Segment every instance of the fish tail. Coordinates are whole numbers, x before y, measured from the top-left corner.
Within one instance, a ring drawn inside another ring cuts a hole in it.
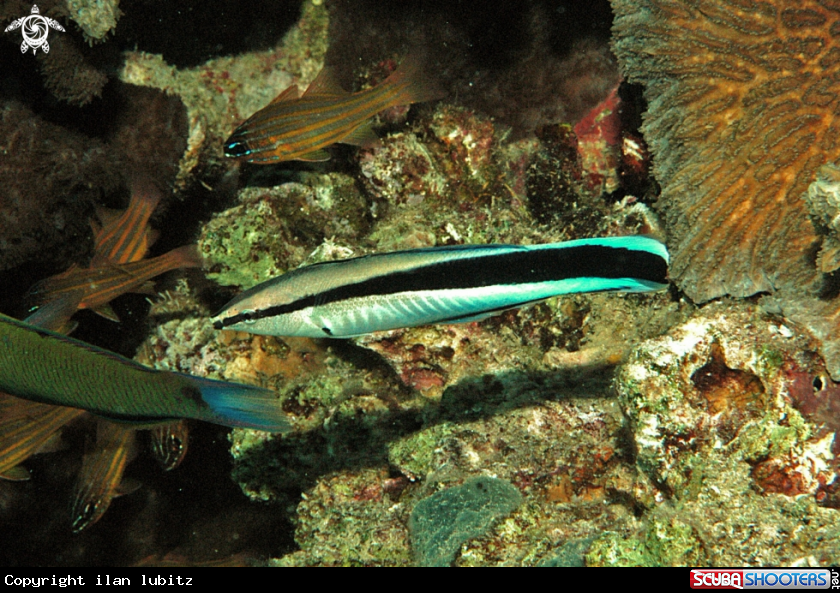
[[[203,266],[204,262],[203,258],[199,252],[197,245],[187,245],[174,249],[159,257],[165,262],[164,266],[167,270],[171,269],[188,268],[199,268]]]
[[[393,104],[404,104],[417,103],[439,99],[445,95],[435,79],[430,75],[424,66],[424,62],[422,52],[414,52],[405,57],[399,67],[386,80],[383,84],[395,87],[399,91]]]
[[[562,248],[570,248],[587,245],[605,247],[616,250],[636,253],[635,261],[645,261],[645,273],[649,275],[646,279],[640,276],[633,277],[633,272],[628,268],[628,278],[618,278],[613,280],[603,279],[598,279],[598,290],[620,290],[626,292],[642,292],[662,290],[668,287],[667,268],[670,260],[666,245],[654,238],[642,235],[607,237],[576,240],[561,243]],[[538,249],[550,246],[534,245],[529,248]],[[610,282],[615,282],[616,286],[610,286]],[[587,290],[597,290],[593,288]]]
[[[271,432],[287,432],[292,428],[287,415],[282,409],[281,404],[276,393],[272,390],[246,385],[213,380],[185,375],[181,375],[187,378],[200,390],[203,401],[210,407],[210,414],[205,420],[224,425],[256,429]]]

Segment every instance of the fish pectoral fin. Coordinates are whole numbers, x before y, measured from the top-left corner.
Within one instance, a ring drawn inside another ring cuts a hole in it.
[[[326,161],[330,159],[330,154],[326,151],[322,149],[318,149],[297,157],[296,156],[296,160],[311,162],[317,162]]]
[[[374,146],[380,143],[380,139],[374,132],[367,123],[364,123],[352,131],[346,136],[339,141],[342,143],[367,148]]]
[[[339,85],[331,68],[325,66],[319,73],[309,86],[302,96],[304,97],[323,96],[344,96],[350,94]]]
[[[294,84],[293,84],[283,91],[276,97],[272,100],[270,104],[281,103],[279,102],[290,101],[298,99],[300,95],[298,87]]]
[[[93,309],[92,309],[95,313],[111,321],[119,323],[120,322],[119,318],[110,306],[107,303]]]
[[[25,481],[29,480],[31,476],[29,471],[21,466],[20,465],[10,468],[0,475],[0,479],[8,481]]]
[[[149,295],[154,296],[158,293],[155,289],[155,283],[152,281],[148,281],[135,288],[129,292]]]

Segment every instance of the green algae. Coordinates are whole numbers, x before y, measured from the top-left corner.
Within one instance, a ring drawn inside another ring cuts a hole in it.
[[[362,469],[339,475],[324,476],[314,487],[304,493],[297,509],[297,525],[294,537],[301,549],[271,563],[276,566],[407,566],[411,564],[408,536],[401,505],[395,504],[390,495],[382,490],[387,481],[387,469]]]
[[[412,548],[421,566],[447,566],[453,562],[462,544],[485,533],[495,521],[513,512],[522,503],[522,497],[518,490],[509,483],[495,478],[477,477],[466,481],[462,484],[439,492],[416,504],[410,518],[409,529],[411,534]]]
[[[812,436],[811,427],[797,410],[786,405],[782,412],[775,410],[770,411],[757,421],[747,424],[741,431],[737,439],[737,445],[747,461],[757,461],[771,457],[781,458],[792,454],[801,449]]]
[[[335,241],[354,241],[368,229],[368,203],[357,189],[353,178],[338,173],[322,174],[304,173],[299,176],[300,181],[290,182],[272,188],[248,187],[239,192],[240,205],[215,215],[205,227],[199,241],[199,248],[210,268],[207,276],[222,285],[235,285],[247,288],[281,274],[290,269],[298,266],[320,247],[326,244],[336,247]],[[320,253],[339,251],[338,256],[347,257],[353,251],[321,248]]]
[[[553,555],[538,564],[539,567],[581,567],[585,566],[585,555],[591,545],[594,538],[581,539],[568,542],[555,551]]]
[[[586,555],[586,564],[592,566],[707,566],[707,560],[702,544],[693,527],[676,517],[663,517],[659,516],[650,522],[644,532],[634,537],[626,538],[615,532],[609,533],[595,540]]]

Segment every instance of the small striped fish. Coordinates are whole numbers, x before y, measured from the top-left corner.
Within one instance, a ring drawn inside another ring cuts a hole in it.
[[[202,266],[202,260],[195,245],[180,247],[157,257],[121,264],[105,262],[96,267],[86,268],[75,266],[64,272],[41,281],[30,289],[30,298],[34,304],[47,303],[67,295],[82,295],[78,305],[79,309],[91,309],[110,319],[115,317],[107,305],[113,299],[128,292],[152,292],[150,280],[163,273],[176,269]]]
[[[34,454],[42,451],[44,446],[61,427],[84,414],[83,410],[48,405],[16,398],[4,393],[0,393],[0,479],[11,480],[28,480],[29,474],[20,464]]]
[[[289,160],[324,161],[330,158],[324,148],[335,143],[342,143],[366,147],[379,141],[367,122],[375,115],[389,107],[431,100],[440,97],[439,92],[424,82],[418,58],[411,56],[403,60],[402,66],[376,87],[351,94],[343,90],[335,81],[328,67],[323,69],[301,97],[296,86],[289,87],[264,108],[257,112],[239,126],[224,144],[225,155],[259,164],[271,164]]]
[[[101,228],[92,221],[91,224],[95,237],[94,255],[90,263],[90,267],[96,267],[108,262],[121,264],[138,261],[145,257],[155,235],[148,227],[148,221],[162,198],[160,191],[146,178],[136,178],[132,183],[131,199],[127,209],[117,214],[103,208],[97,208],[97,215],[102,224]]]
[[[187,452],[189,439],[189,430],[186,421],[181,420],[177,422],[154,427],[151,432],[151,442],[153,455],[165,471],[170,471],[178,467],[183,460]]]
[[[120,488],[127,488],[123,480],[123,473],[134,445],[136,429],[127,425],[101,421],[97,426],[96,442],[92,451],[86,453],[83,458],[82,467],[75,483],[71,508],[71,527],[76,534],[98,521],[108,508],[113,498],[132,490],[120,491]],[[132,487],[139,487],[139,482]]]
[[[230,302],[214,319],[214,326],[267,335],[345,338],[383,330],[440,323],[457,323],[480,320],[506,310],[532,304],[553,296],[570,293],[608,291],[640,292],[658,290],[667,286],[668,252],[663,244],[648,237],[632,236],[578,240],[561,243],[528,246],[508,245],[463,245],[401,251],[317,264],[298,269],[249,289]]]

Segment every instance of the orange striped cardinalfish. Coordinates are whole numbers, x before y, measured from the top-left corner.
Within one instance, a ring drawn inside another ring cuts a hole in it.
[[[181,268],[201,267],[203,262],[195,245],[187,245],[173,250],[157,257],[121,264],[107,262],[97,267],[83,268],[75,265],[65,272],[41,281],[30,290],[30,296],[36,304],[46,303],[67,294],[83,294],[78,306],[79,309],[91,309],[104,317],[117,321],[116,316],[108,305],[111,300],[127,292],[153,293],[151,279],[168,271]]]
[[[45,446],[55,435],[60,428],[84,414],[83,410],[65,407],[61,407],[20,399],[0,392],[0,479],[16,481],[29,479],[29,473],[20,464],[36,453],[45,452]]]
[[[71,526],[73,531],[77,533],[97,522],[104,514],[113,499],[119,496],[131,493],[140,487],[140,483],[130,479],[123,479],[123,473],[134,452],[136,438],[136,429],[128,425],[104,421],[99,421],[96,428],[96,441],[91,450],[86,452],[74,488],[71,510]]]
[[[285,90],[268,105],[253,115],[237,128],[224,144],[225,155],[259,164],[271,164],[289,160],[324,161],[330,158],[324,148],[335,143],[342,143],[365,147],[373,145],[379,140],[368,124],[368,120],[381,111],[394,106],[427,101],[440,97],[441,93],[423,77],[418,58],[410,55],[385,81],[373,88],[350,94],[337,84],[329,68],[325,67],[302,95],[294,85]]]
[[[161,192],[146,178],[136,178],[132,183],[131,199],[127,209],[118,214],[103,208],[97,208],[97,214],[102,226],[90,221],[95,237],[94,255],[89,267],[95,267],[106,262],[125,263],[137,261],[143,258],[156,237],[156,233],[148,227],[148,221],[161,199]]]
[[[202,263],[195,247],[182,247],[157,258],[143,260],[157,233],[148,227],[148,221],[161,199],[161,193],[149,179],[138,177],[132,181],[132,196],[128,207],[125,211],[116,213],[103,208],[96,209],[102,226],[92,221],[91,226],[95,235],[95,250],[89,267],[84,268],[74,265],[69,270],[40,282],[30,289],[30,297],[33,305],[40,305],[74,296],[80,308],[88,308],[108,319],[118,321],[108,302],[126,292],[151,293],[153,286],[150,281],[154,277],[172,269],[191,267],[200,267]],[[63,320],[67,321],[75,309],[66,313]]]

